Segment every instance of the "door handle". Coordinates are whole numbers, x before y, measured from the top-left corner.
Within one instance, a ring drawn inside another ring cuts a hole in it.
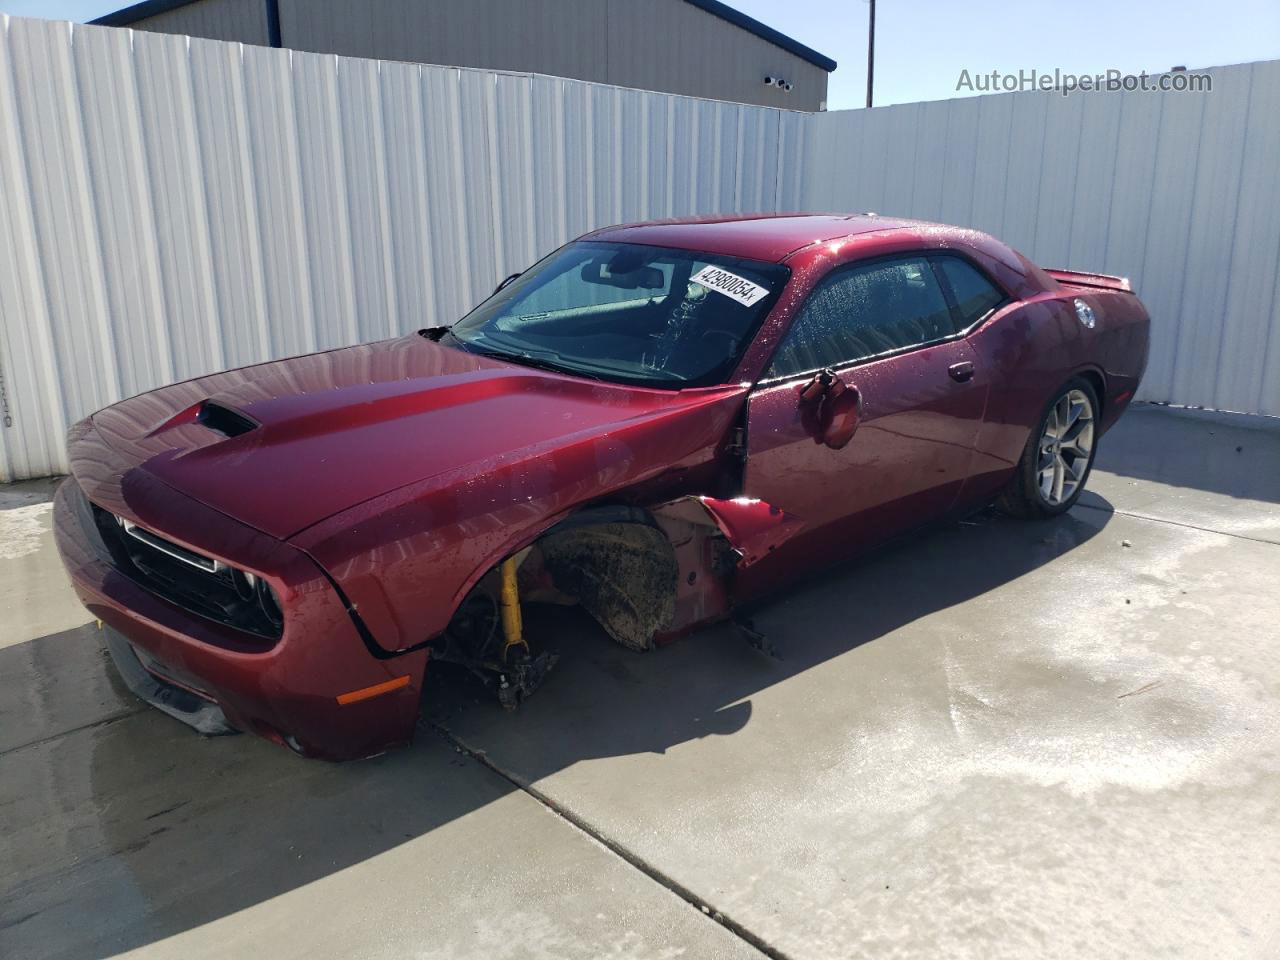
[[[958,382],[966,382],[972,379],[975,372],[975,368],[973,363],[969,361],[962,361],[948,366],[948,372],[951,378]]]

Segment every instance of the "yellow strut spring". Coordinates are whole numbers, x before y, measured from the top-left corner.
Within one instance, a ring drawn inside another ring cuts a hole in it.
[[[503,561],[500,571],[501,580],[500,610],[504,639],[503,656],[504,660],[513,646],[521,645],[528,652],[529,648],[522,632],[522,620],[517,577],[518,559],[514,556]]]

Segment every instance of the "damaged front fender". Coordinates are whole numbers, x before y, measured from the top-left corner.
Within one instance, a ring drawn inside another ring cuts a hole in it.
[[[758,562],[804,527],[803,522],[769,503],[747,498],[722,499],[703,496],[686,496],[649,510],[622,506],[592,508],[568,517],[537,540],[532,547],[533,562],[521,574],[526,590],[547,592],[582,606],[617,643],[636,651],[647,650],[699,624],[722,618],[732,606],[732,571]]]
[[[757,562],[799,532],[804,527],[804,521],[765,501],[744,497],[722,499],[703,496],[691,496],[670,503],[660,511],[694,523],[713,523],[721,532],[739,557],[739,567],[747,567]]]

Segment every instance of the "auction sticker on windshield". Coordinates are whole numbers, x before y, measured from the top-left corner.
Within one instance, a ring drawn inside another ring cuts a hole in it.
[[[706,266],[690,279],[703,286],[729,297],[746,306],[751,306],[768,294],[767,289],[724,269],[712,266]]]

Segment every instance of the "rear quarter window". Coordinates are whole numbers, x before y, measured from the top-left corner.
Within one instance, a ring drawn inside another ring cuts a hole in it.
[[[936,262],[950,286],[958,307],[961,328],[966,329],[977,323],[1008,298],[997,288],[976,268],[966,261],[954,256],[937,257]]]

